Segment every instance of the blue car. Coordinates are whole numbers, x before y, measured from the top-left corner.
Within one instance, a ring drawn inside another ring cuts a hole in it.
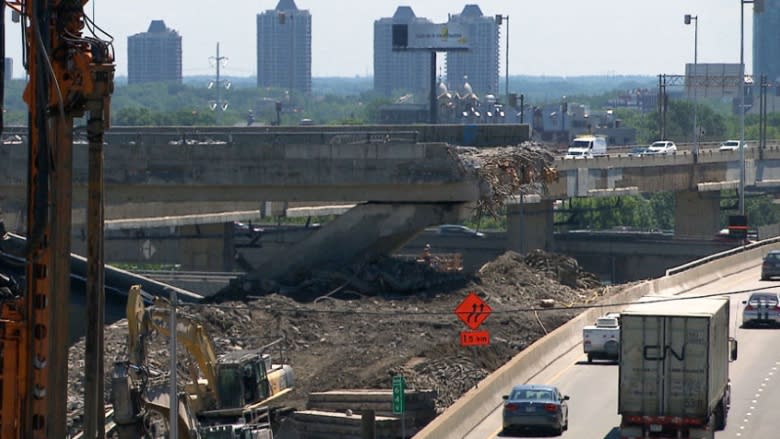
[[[568,429],[568,404],[569,396],[563,395],[556,387],[547,385],[518,385],[513,387],[509,395],[504,395],[503,420],[503,433],[536,430],[550,431],[558,435]]]

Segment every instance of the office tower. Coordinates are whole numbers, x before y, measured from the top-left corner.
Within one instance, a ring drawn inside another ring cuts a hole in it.
[[[308,10],[299,10],[293,0],[280,0],[275,10],[269,10],[257,15],[257,81],[258,87],[273,87],[307,93],[311,91],[311,16]]]
[[[456,23],[463,27],[470,47],[469,51],[447,52],[446,59],[447,82],[451,90],[461,91],[466,80],[476,95],[481,97],[487,94],[498,95],[499,67],[499,31],[495,18],[484,16],[479,5],[466,5],[460,14],[451,15],[449,23]]]
[[[139,33],[128,37],[128,84],[155,82],[182,82],[182,39],[176,30],[167,28],[163,20],[153,20],[146,33]]]
[[[392,18],[387,17],[374,21],[374,90],[386,96],[411,92],[420,96],[427,96],[430,79],[430,53],[426,51],[392,51],[392,26],[396,24],[431,23],[426,19],[416,17],[410,6],[399,6]]]
[[[780,0],[765,0],[762,12],[753,14],[753,74],[755,82],[757,83],[761,75],[766,75],[767,80],[771,83],[777,84],[780,80]],[[746,12],[751,10],[746,8]]]

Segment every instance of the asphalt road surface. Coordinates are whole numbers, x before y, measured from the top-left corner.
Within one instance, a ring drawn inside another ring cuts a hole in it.
[[[701,295],[731,292],[744,292],[731,295],[731,333],[739,342],[739,359],[729,365],[732,384],[732,404],[725,431],[716,433],[716,439],[730,439],[741,438],[754,439],[780,437],[778,430],[778,414],[780,410],[780,329],[743,329],[741,316],[742,302],[748,295],[747,290],[764,289],[776,291],[780,288],[780,281],[759,281],[760,267],[721,279],[717,282],[691,291],[688,295]],[[618,373],[617,365],[606,362],[588,364],[579,346],[532,379],[531,383],[542,383],[555,385],[565,394],[570,396],[569,407],[569,429],[561,437],[581,439],[620,439],[618,428],[621,419],[617,413]],[[535,437],[531,436],[505,436],[501,434],[502,424],[501,413],[502,401],[496,401],[496,409],[483,422],[464,434],[463,439],[481,439],[501,437]]]

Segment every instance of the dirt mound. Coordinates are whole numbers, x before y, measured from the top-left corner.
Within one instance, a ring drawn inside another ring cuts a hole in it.
[[[436,408],[440,411],[531,343],[576,315],[579,311],[567,310],[567,306],[591,302],[610,291],[592,282],[595,276],[581,271],[571,258],[538,252],[527,255],[508,252],[484,266],[473,276],[449,273],[444,277],[408,261],[385,261],[396,269],[395,278],[408,284],[411,290],[395,289],[380,276],[360,278],[364,288],[356,289],[357,282],[351,281],[338,292],[347,293],[340,297],[331,291],[346,283],[349,276],[332,276],[336,281],[308,283],[307,301],[295,301],[290,294],[266,294],[249,301],[183,306],[181,310],[204,324],[218,353],[261,346],[280,336],[286,337],[286,361],[295,369],[296,389],[281,402],[288,406],[304,409],[308,392],[347,388],[390,388],[393,374],[404,374],[408,388],[437,390]],[[475,291],[492,307],[493,313],[480,328],[490,331],[490,346],[465,349],[459,345],[459,332],[467,329],[453,311],[470,291]],[[121,322],[106,329],[106,370],[110,372],[113,361],[126,358],[126,325]],[[168,352],[167,339],[161,337],[150,341],[149,363],[154,369],[166,370]],[[70,380],[72,419],[78,424],[83,377],[74,370]],[[83,364],[83,345],[83,340],[70,350],[72,365]],[[180,359],[180,375],[182,379],[190,361],[183,355]],[[544,299],[554,301],[556,309],[540,308]],[[575,288],[559,282],[561,276],[572,281]],[[404,269],[420,274],[418,279]],[[439,283],[438,279],[459,280]],[[386,267],[376,272],[388,272]]]

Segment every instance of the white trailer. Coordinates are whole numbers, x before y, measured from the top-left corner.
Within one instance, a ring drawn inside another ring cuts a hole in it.
[[[619,367],[619,389],[618,412],[621,416],[621,439],[665,437],[714,438],[714,431],[725,429],[730,401],[729,362],[736,359],[737,351],[736,341],[729,338],[729,297],[719,297],[679,300],[679,297],[648,296],[621,312],[621,335]]]

